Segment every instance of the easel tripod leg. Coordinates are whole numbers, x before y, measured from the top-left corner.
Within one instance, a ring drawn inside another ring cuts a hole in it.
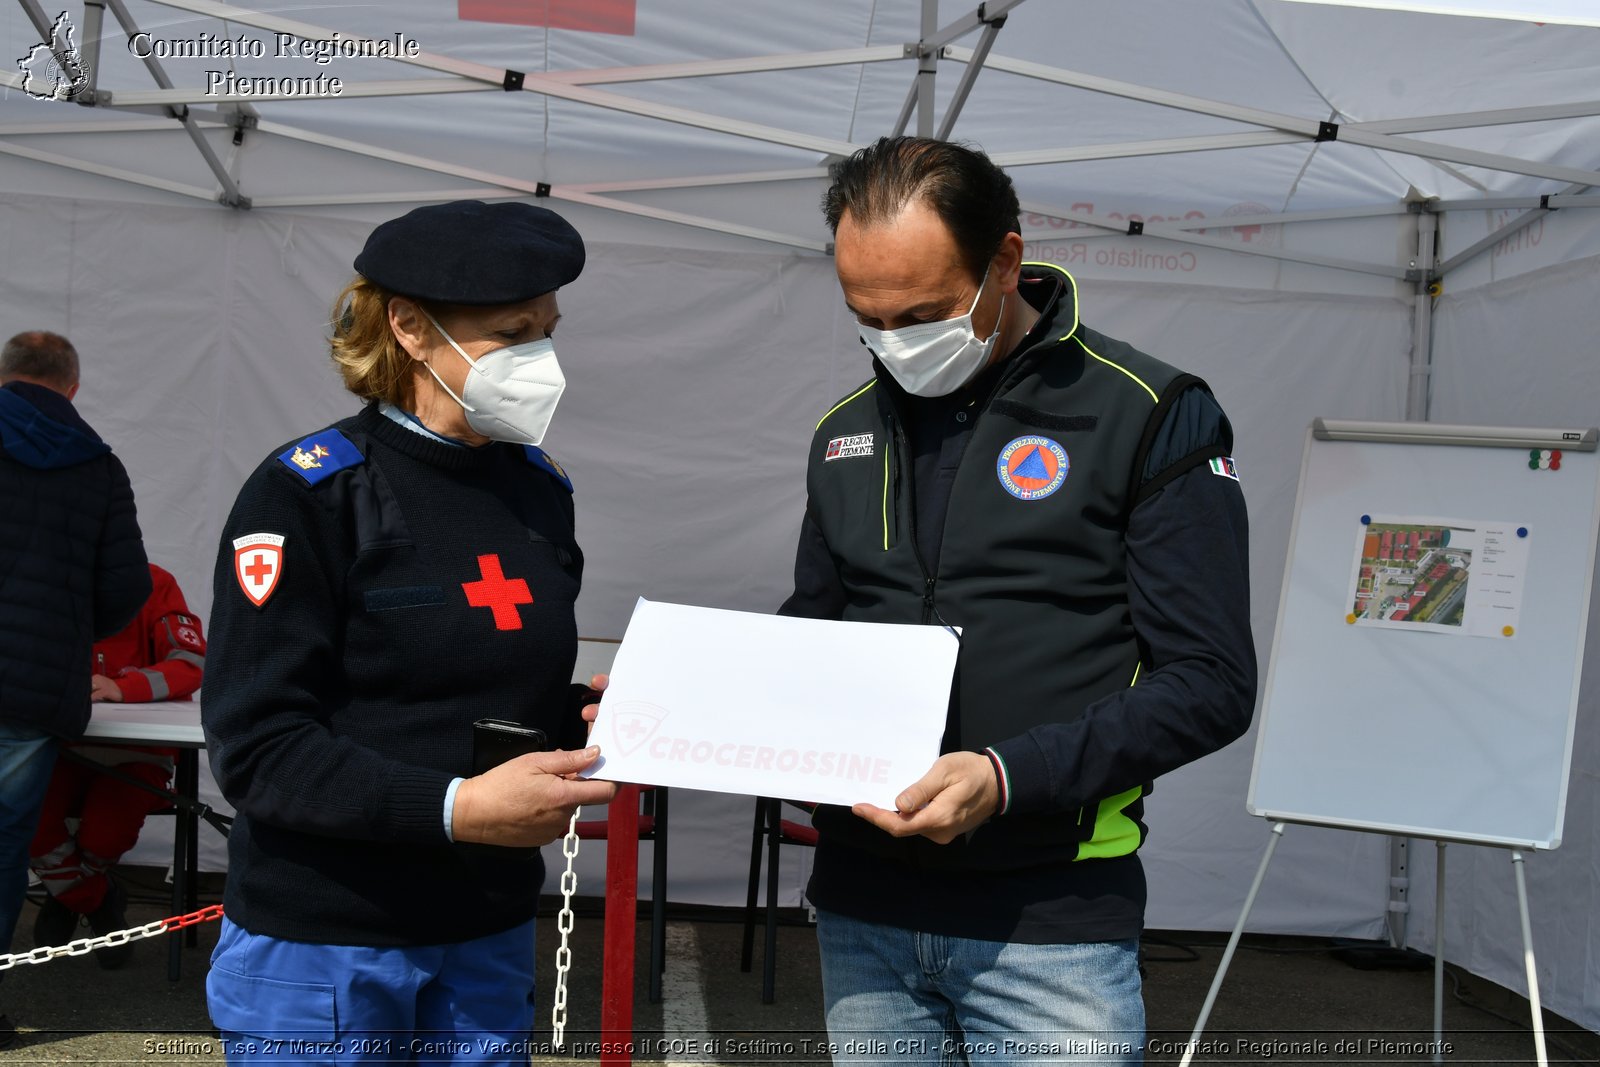
[[[1516,877],[1528,992],[1536,1050],[1536,1058],[1540,1067],[1545,1067],[1548,1063],[1531,932],[1531,926],[1524,874],[1524,858],[1520,850],[1512,850],[1511,857]]]
[[[1283,821],[1272,826],[1268,845],[1220,963],[1179,1066],[1186,1067],[1191,1061],[1200,1039],[1241,936],[1258,891],[1263,881],[1269,862],[1285,828]]]
[[[1434,1030],[1435,1040],[1432,1062],[1439,1065],[1444,1062],[1442,1049],[1444,961],[1444,911],[1445,907],[1446,843],[1442,840],[1436,842],[1436,896],[1435,919],[1436,924],[1434,948],[1435,961],[1434,968]]]

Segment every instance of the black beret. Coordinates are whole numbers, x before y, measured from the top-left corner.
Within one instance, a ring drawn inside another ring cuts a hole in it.
[[[476,305],[497,305],[524,301],[564,286],[580,275],[586,258],[581,237],[568,221],[549,209],[522,202],[460,201],[420,207],[376,227],[352,265],[359,274],[390,292],[434,302]]]

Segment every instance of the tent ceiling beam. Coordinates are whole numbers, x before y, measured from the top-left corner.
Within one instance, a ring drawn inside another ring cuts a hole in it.
[[[646,178],[621,181],[565,183],[563,187],[594,193],[632,192],[687,188],[703,188],[735,184],[751,184],[798,180],[814,180],[828,177],[828,170],[824,166],[792,169],[663,178]]]
[[[617,84],[630,82],[668,80],[837,66],[902,60],[905,50],[896,44],[857,48],[663,64],[550,72],[528,75],[544,81],[559,81],[577,85]]]
[[[902,50],[893,45],[833,52],[753,57],[747,59],[628,68],[610,68],[525,75],[523,91],[537,91],[540,84],[577,86],[696,77],[727,73],[761,72],[903,59]],[[439,77],[344,82],[339,98],[399,96],[505,91],[502,83],[453,74]],[[160,104],[170,106],[203,102],[305,100],[305,96],[278,94],[220,94],[174,89],[153,91],[121,91],[112,96],[111,106]]]
[[[1406,271],[1398,267],[1306,253],[1260,247],[1194,233],[1168,223],[1142,223],[1138,232],[1143,236],[1211,248],[1233,253],[1258,256],[1404,280]],[[1057,218],[1068,219],[1109,232],[1108,236],[1127,236],[1130,231],[1130,221],[1064,210],[1058,207],[1025,200],[1021,205],[1022,210]],[[1075,239],[1054,234],[1038,240],[1066,240]],[[1213,228],[1222,228],[1219,223],[1213,222]]]
[[[227,103],[324,100],[332,98],[309,98],[301,94],[242,93],[208,93],[203,90],[173,89],[117,91],[111,95],[110,106],[115,108],[149,106],[179,107],[199,103]],[[489,86],[479,82],[452,77],[344,82],[338,99],[421,96],[426,95],[504,91],[498,86]]]
[[[953,96],[948,104],[935,136],[942,141],[947,140],[968,98],[978,75],[998,33],[1004,24],[1004,17],[986,23],[974,49],[971,61],[966,64]]]
[[[412,191],[333,193],[319,193],[299,195],[265,196],[254,198],[257,208],[285,208],[362,205],[393,203],[411,204],[444,203],[465,199],[488,200],[512,199],[526,197],[524,192],[493,186],[459,188]]]
[[[507,176],[416,155],[304,130],[283,123],[262,121],[257,128],[261,132],[433,172],[485,183],[530,196],[547,196],[552,199],[581,203],[608,210],[819,252],[827,250],[824,241],[638,204],[586,192],[576,188],[551,188],[539,182]]]
[[[0,136],[25,136],[92,133],[100,134],[161,132],[172,130],[172,121],[168,119],[126,119],[53,123],[22,123],[0,124]]]
[[[521,90],[607,109],[829,155],[850,155],[858,147],[849,143],[642,100],[535,74],[524,76]],[[151,0],[162,5],[240,23],[273,32],[284,32],[303,39],[330,39],[335,32],[312,24],[267,15],[208,0]],[[415,56],[401,55],[386,58],[484,83],[497,89],[504,88],[507,71],[423,51]],[[123,0],[108,0],[119,5]]]
[[[1480,200],[1454,199],[1430,201],[1423,206],[1425,210],[1440,212],[1455,210],[1488,210],[1542,208],[1587,208],[1600,207],[1600,195],[1556,194],[1539,197],[1520,197],[1488,198]]]
[[[1300,143],[1305,139],[1297,134],[1279,131],[1257,131],[1193,136],[1189,137],[1011,152],[996,152],[990,157],[996,164],[1005,168],[1057,163],[1176,154]]]
[[[1434,277],[1440,278],[1498,244],[1509,236],[1539,220],[1552,209],[1536,205],[1532,209],[1512,219],[1505,224],[1439,264],[1434,271]],[[1573,185],[1561,193],[1559,199],[1577,199],[1590,187],[1582,185]]]
[[[1268,213],[1194,221],[1170,222],[1175,228],[1187,230],[1202,230],[1218,228],[1261,225],[1273,225],[1302,222],[1315,222],[1384,217],[1410,213],[1410,206],[1402,201],[1390,204],[1367,207],[1284,213]]]
[[[1021,4],[1025,0],[991,0],[985,3],[980,3],[974,11],[954,21],[945,27],[925,36],[920,44],[927,48],[936,50],[941,49],[979,28],[996,28],[1005,21],[1008,12]]]
[[[155,189],[178,194],[208,202],[216,202],[214,190],[134,172],[128,170],[66,156],[0,140],[0,153]]]
[[[250,200],[240,192],[237,183],[214,151],[197,123],[187,114],[187,108],[172,109],[171,114],[182,126],[222,189],[217,199],[227,206],[241,209],[250,207]],[[106,0],[123,31],[130,39],[141,31],[128,11],[123,0]],[[156,56],[152,55],[142,58],[147,70],[162,89],[169,89],[174,86]],[[25,4],[35,0],[23,0]]]
[[[990,55],[986,62],[990,68],[1080,89],[1299,134],[1310,140],[1325,139],[1324,125],[1319,121],[1177,93],[1026,61]],[[1385,134],[1366,132],[1357,123],[1337,127],[1335,139],[1373,149],[1561,181],[1600,184],[1600,173]],[[950,57],[965,62],[972,58],[972,50],[953,46],[946,50]]]
[[[872,46],[856,48],[662,64],[526,74],[526,79],[577,85],[663,80],[888,61],[903,59],[903,50],[897,46]],[[163,6],[237,23],[273,33],[285,33],[301,39],[316,40],[330,39],[335,31],[314,24],[288,19],[210,0],[150,0]],[[487,88],[503,89],[506,70],[434,53],[420,52],[414,56],[402,55],[381,57],[484,83]]]
[[[1578,118],[1600,115],[1600,101],[1587,101],[1558,105],[1491,110],[1401,119],[1365,121],[1350,124],[1351,127],[1374,133],[1387,134],[1440,131],[1450,129],[1469,128]]]

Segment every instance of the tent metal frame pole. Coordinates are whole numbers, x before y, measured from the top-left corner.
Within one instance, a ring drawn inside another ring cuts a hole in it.
[[[174,193],[207,202],[216,202],[217,198],[214,190],[61,155],[0,140],[0,153],[163,191]]]
[[[829,175],[826,166],[777,170],[665,178],[647,178],[622,181],[569,183],[564,186],[594,193],[649,191],[684,188],[705,188],[733,184],[755,184],[773,182],[822,179]]]
[[[941,49],[971,32],[996,23],[1003,23],[1009,11],[1019,6],[1026,0],[987,0],[970,13],[929,35],[924,35],[924,43],[931,48]]]
[[[1198,152],[1304,143],[1305,138],[1297,134],[1278,131],[1251,131],[1164,139],[994,153],[990,159],[1003,168],[1059,163],[1158,155],[1172,155]]]
[[[172,108],[172,117],[178,120],[222,189],[216,199],[226,206],[238,209],[248,209],[251,203],[249,198],[243,195],[237,183],[205,138],[205,134],[188,114],[187,107]],[[106,0],[123,31],[131,39],[140,29],[122,0]],[[153,55],[142,58],[147,70],[162,89],[169,89],[174,86],[158,59]]]
[[[1435,273],[1441,277],[1451,272],[1490,249],[1513,234],[1541,219],[1557,207],[1537,204],[1532,209],[1523,213],[1456,254],[1450,257],[1438,266]],[[1589,199],[1600,204],[1600,197],[1584,198],[1579,195],[1585,192],[1590,186],[1573,185],[1551,200]]]
[[[100,40],[102,32],[105,5],[104,0],[84,0],[84,22],[79,49],[83,67],[88,79],[86,87],[73,99],[83,106],[94,106],[99,103],[98,78],[100,62]]]
[[[1434,301],[1440,291],[1435,272],[1435,259],[1438,236],[1438,215],[1421,209],[1419,205],[1416,215],[1416,252],[1412,265],[1415,276],[1414,285],[1412,342],[1407,391],[1406,415],[1407,421],[1427,421],[1430,413],[1432,387],[1432,322]],[[1402,925],[1400,935],[1403,942],[1404,929]]]
[[[1387,205],[1372,207],[1299,212],[1273,213],[1245,216],[1229,216],[1224,219],[1210,219],[1202,221],[1186,221],[1168,223],[1179,229],[1190,230],[1203,230],[1253,225],[1274,225],[1304,222],[1337,221],[1356,219],[1385,217],[1409,213],[1409,205],[1401,201]]]
[[[1562,193],[1542,196],[1487,198],[1481,200],[1445,199],[1430,201],[1427,209],[1441,213],[1458,210],[1484,210],[1544,208],[1589,208],[1600,207],[1600,196]],[[1572,188],[1584,188],[1579,185]]]
[[[971,61],[967,63],[935,136],[940,141],[947,140],[966,102],[978,75],[1000,29],[1004,26],[1006,16],[1002,15],[985,23]]]
[[[1586,117],[1600,115],[1600,100],[1565,104],[1539,106],[1381,120],[1364,121],[1350,124],[1354,128],[1376,134],[1427,132]]]
[[[1349,123],[1329,130],[1319,121],[1147,87],[1037,63],[990,55],[986,61],[989,68],[1090,91],[1299,134],[1310,140],[1338,140],[1379,150],[1501,171],[1570,182],[1600,185],[1600,172],[1542,163],[1495,153],[1484,152],[1363,130],[1360,123]],[[948,57],[959,61],[970,61],[972,50],[953,46],[945,50]]]
[[[604,68],[524,74],[523,91],[536,91],[542,85],[577,87],[803,69],[898,60],[906,57],[903,49],[894,45],[822,52],[781,54],[737,59],[617,68]],[[489,76],[494,69],[485,67],[479,76],[469,77],[459,73],[447,73],[443,77],[375,80],[345,84],[340,98],[504,91],[504,71],[498,71],[498,80]],[[126,100],[138,105],[191,103],[229,98],[176,89],[163,92],[123,93],[116,98],[115,106]],[[273,98],[262,94],[248,99],[264,100]]]
[[[573,84],[570,80],[523,74],[520,90],[630,114],[831,155],[851,155],[859,146],[851,143],[641,100]],[[303,39],[319,40],[332,38],[334,31],[308,23],[272,16],[207,0],[151,0],[168,7],[226,19],[273,32],[284,32]],[[423,52],[415,56],[384,57],[401,62],[466,78],[497,88],[507,88],[509,71],[436,54]],[[220,94],[206,99],[214,103],[272,98]],[[936,7],[938,0],[924,0]],[[118,6],[123,0],[107,0]]]
[[[935,94],[937,67],[941,49],[927,44],[928,40],[938,32],[938,0],[922,0],[920,36],[917,49],[918,68],[915,83],[917,96],[916,109],[917,135],[924,138],[932,137],[935,131]]]
[[[491,184],[528,195],[584,204],[608,210],[819,252],[827,251],[824,241],[629,202],[585,192],[575,187],[551,187],[545,183],[512,177],[305,130],[279,122],[261,121],[257,127],[259,132],[401,164],[424,170]]]

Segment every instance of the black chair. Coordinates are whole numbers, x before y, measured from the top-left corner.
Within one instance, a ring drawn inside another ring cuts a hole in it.
[[[782,818],[782,805],[787,802],[774,798],[758,797],[756,801],[741,959],[741,971],[747,973],[752,969],[757,896],[761,873],[761,857],[763,837],[766,843],[767,859],[766,869],[767,895],[765,914],[765,945],[763,967],[762,1004],[775,1002],[775,970],[778,878],[780,869],[779,852],[783,844],[816,847],[818,832],[809,824]],[[811,805],[795,804],[809,812]]]
[[[664,970],[666,892],[668,843],[668,791],[666,787],[640,786],[639,840],[653,842],[649,993],[649,1002],[658,1003],[662,1000],[662,978]],[[576,830],[580,840],[606,840],[608,832],[607,819],[579,820]]]

